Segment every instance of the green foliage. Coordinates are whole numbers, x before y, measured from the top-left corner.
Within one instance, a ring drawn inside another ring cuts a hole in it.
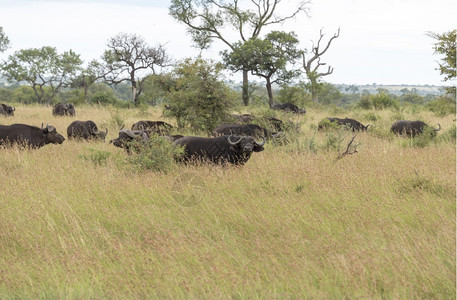
[[[110,157],[112,153],[111,152],[89,148],[90,153],[88,155],[84,154],[80,154],[79,158],[87,161],[91,161],[94,165],[95,166],[99,166],[106,165],[107,163],[108,158]]]
[[[72,79],[80,68],[82,61],[79,56],[71,50],[58,55],[56,48],[45,46],[41,48],[22,49],[9,56],[8,60],[2,65],[2,74],[9,82],[27,82],[33,89],[39,103],[51,103],[51,101],[57,94],[60,89],[71,84]],[[46,94],[45,90],[46,86],[50,89],[50,93]]]
[[[432,127],[427,126],[423,128],[423,133],[420,134],[413,137],[408,138],[402,141],[402,146],[404,147],[423,148],[429,146],[432,142],[436,142],[435,138],[437,134]]]
[[[318,123],[319,130],[338,130],[339,128],[339,127],[336,122],[331,122],[329,119],[325,118]]]
[[[324,83],[326,82],[320,84],[318,91],[318,95],[319,103],[324,105],[328,105],[332,104],[339,105],[342,103],[342,98],[343,98],[341,93],[335,85],[328,83]]]
[[[441,75],[445,75],[444,81],[452,80],[456,78],[456,42],[457,30],[455,29],[444,33],[440,34],[430,32],[428,35],[436,40],[436,42],[433,47],[436,53],[444,56],[441,63],[439,63],[439,68]]]
[[[439,98],[426,104],[426,108],[430,111],[434,112],[436,116],[438,116],[442,117],[451,114],[456,114],[456,102],[455,98],[452,98],[448,96],[443,96]]]
[[[0,88],[0,102],[12,102],[13,100],[13,91],[10,89],[4,88]]]
[[[232,52],[225,51],[222,53],[224,62],[230,70],[237,71],[249,69],[253,75],[259,76],[265,78],[269,97],[270,107],[273,103],[273,96],[271,83],[286,83],[298,75],[300,71],[291,68],[290,63],[301,57],[302,51],[296,48],[299,42],[294,32],[289,33],[278,31],[272,31],[263,39],[256,38],[243,42],[239,42],[234,45]]]
[[[105,106],[108,105],[114,105],[119,104],[117,99],[112,92],[105,91],[101,91],[94,94],[90,97],[88,102],[93,104],[97,104]]]
[[[111,108],[113,109],[109,109],[109,112],[111,117],[109,121],[109,124],[114,127],[116,128],[120,128],[125,125],[125,119],[127,118],[126,114],[123,110],[116,108]]]
[[[368,120],[373,122],[377,122],[377,121],[381,120],[381,116],[380,115],[373,112],[369,112],[364,115],[364,118]]]
[[[312,101],[311,96],[306,90],[305,84],[302,82],[296,85],[282,84],[279,90],[276,98],[276,102],[281,103],[291,103],[296,105],[299,107],[304,107]]]
[[[174,71],[173,77],[175,85],[166,92],[168,109],[163,113],[168,116],[176,118],[178,127],[182,128],[187,126],[191,126],[195,130],[207,131],[208,132],[215,128],[221,121],[226,119],[234,107],[235,103],[235,97],[230,89],[221,79],[223,69],[221,64],[215,64],[211,61],[207,61],[200,58],[194,60],[187,59],[178,64]]]
[[[394,99],[392,95],[387,92],[387,91],[380,89],[377,94],[372,95],[370,94],[366,94],[362,95],[362,96],[357,104],[357,106],[363,109],[372,109],[381,110],[389,108],[396,110],[398,110],[400,105],[398,100]]]
[[[4,52],[5,50],[9,48],[10,41],[6,35],[3,30],[3,27],[0,26],[0,53]]]
[[[139,151],[134,152],[128,156],[124,166],[125,167],[134,171],[139,172],[148,170],[166,173],[175,167],[175,157],[180,156],[183,152],[183,148],[178,146],[159,136],[151,135],[149,144],[145,145],[137,141],[132,141],[131,147]]]

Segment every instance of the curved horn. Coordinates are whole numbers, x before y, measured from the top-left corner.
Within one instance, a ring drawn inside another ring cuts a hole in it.
[[[91,128],[92,133],[94,134],[98,134],[98,132],[99,132],[97,127],[95,126]]]
[[[48,123],[47,122],[46,128],[48,131],[49,127]]]
[[[237,142],[232,142],[231,139],[232,135],[231,135],[227,137],[227,140],[230,145],[236,145],[240,143],[243,137],[240,137],[239,140],[235,141]]]
[[[108,128],[104,128],[106,129],[105,133],[105,137],[106,136],[108,132]]]
[[[262,137],[263,141],[264,142],[260,143],[256,141],[253,141],[259,146],[263,146],[264,145],[266,141],[264,137],[262,135],[261,139]]]
[[[44,123],[42,121],[41,128],[42,129],[43,129],[43,125]]]
[[[128,136],[132,138],[135,138],[135,134],[130,130],[120,130],[123,132]]]
[[[438,129],[434,129],[435,132],[440,130],[441,129],[441,125],[438,123],[439,128]]]
[[[125,126],[125,125],[124,123],[120,129],[120,132]]]

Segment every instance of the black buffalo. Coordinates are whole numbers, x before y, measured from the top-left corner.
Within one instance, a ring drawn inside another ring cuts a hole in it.
[[[63,116],[67,115],[70,116],[74,116],[75,114],[75,108],[73,104],[69,103],[70,104],[64,103],[58,103],[60,104],[56,104],[53,108],[52,113],[54,116]]]
[[[345,119],[327,117],[327,118],[321,121],[318,126],[318,130],[320,130],[326,127],[326,123],[333,123],[339,126],[345,126],[349,127],[353,131],[366,131],[370,124],[365,126],[363,124],[356,120],[352,119],[346,117]]]
[[[210,138],[190,136],[183,137],[174,141],[174,144],[179,145],[184,147],[184,153],[182,157],[183,161],[208,161],[214,163],[229,163],[237,165],[243,165],[248,161],[253,151],[254,152],[259,152],[264,150],[265,139],[260,143],[256,141],[253,137],[247,136],[240,136],[226,135],[224,136]]]
[[[261,124],[263,124],[268,127],[273,129],[277,132],[286,130],[285,129],[284,122],[281,120],[274,117],[265,117],[258,119],[253,115],[251,114],[243,114],[239,115],[235,114],[232,114],[232,117],[238,122],[242,124],[249,124],[258,123],[255,121],[257,121]],[[289,121],[290,125],[294,126],[296,125]]]
[[[273,104],[271,108],[276,110],[280,110],[297,114],[305,114],[307,110],[303,109],[302,109],[295,105],[290,103],[275,103],[277,104]]]
[[[214,136],[227,135],[235,135],[250,136],[258,138],[261,137],[268,137],[275,136],[277,133],[272,133],[265,128],[256,124],[223,124],[216,127],[212,132]]]
[[[153,133],[155,133],[159,135],[168,135],[173,128],[173,126],[163,121],[138,121],[132,125],[131,130],[136,131],[149,131]]]
[[[108,131],[107,127],[105,132],[98,130],[97,126],[94,122],[89,120],[90,121],[75,121],[70,124],[67,129],[67,135],[69,139],[75,138],[76,139],[86,139],[84,140],[93,139],[99,139],[104,141]]]
[[[4,145],[14,143],[22,146],[26,146],[32,148],[39,148],[45,145],[50,143],[57,144],[61,144],[66,139],[56,131],[55,127],[47,125],[44,129],[42,124],[41,128],[24,124],[13,124],[11,125],[0,125],[0,144]]]
[[[146,146],[149,142],[149,138],[147,134],[143,131],[134,131],[126,129],[120,129],[118,138],[109,141],[111,142],[114,146],[125,149],[129,154],[133,149],[135,152],[139,152],[141,147]]]
[[[424,132],[424,129],[429,126],[428,125],[422,121],[416,120],[418,121],[400,120],[394,123],[391,127],[390,131],[396,134],[403,135],[407,135],[413,137],[418,135]],[[433,132],[436,136],[436,132],[440,130],[442,125],[438,124],[439,127],[436,129],[433,128]]]
[[[2,103],[0,106],[0,115],[9,116],[14,116],[14,114],[15,108],[13,107]]]

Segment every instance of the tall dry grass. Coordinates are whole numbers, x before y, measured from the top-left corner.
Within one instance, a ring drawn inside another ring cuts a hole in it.
[[[343,150],[352,134],[333,132],[316,133],[317,121],[326,116],[346,116],[330,111],[310,111],[307,116],[291,118],[301,122],[301,134],[287,145],[267,145],[265,151],[254,154],[244,167],[178,165],[166,173],[146,171],[134,172],[119,165],[127,155],[123,151],[107,143],[66,141],[61,145],[49,145],[33,150],[0,149],[0,298],[244,298],[427,298],[446,299],[455,297],[456,209],[456,143],[440,140],[422,148],[406,146],[403,139],[387,135],[394,113],[387,111],[375,112],[381,119],[374,124],[380,130],[359,134],[356,139],[358,153],[338,159],[338,149],[324,147],[331,134],[345,139],[340,145]],[[139,119],[159,119],[161,111],[149,109],[150,115],[140,115],[137,110],[115,111],[103,108],[77,107],[77,119],[91,119],[110,130],[107,140],[116,136],[120,119],[128,127]],[[49,107],[18,107],[14,118],[0,119],[1,124],[24,123],[40,126],[42,122],[54,125],[60,133],[75,119],[52,117]],[[453,125],[453,117],[437,118],[424,111],[418,115],[432,124],[439,122],[445,131]],[[80,156],[90,154],[90,149],[112,153],[100,166]],[[364,111],[352,113],[365,123]],[[413,113],[401,112],[407,118],[418,117]]]

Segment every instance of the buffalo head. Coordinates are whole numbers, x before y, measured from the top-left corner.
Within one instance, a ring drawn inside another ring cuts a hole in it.
[[[45,138],[45,144],[53,143],[54,144],[62,144],[65,140],[65,138],[57,132],[55,127],[47,124],[46,127],[43,127],[43,123],[42,122],[41,130]]]

